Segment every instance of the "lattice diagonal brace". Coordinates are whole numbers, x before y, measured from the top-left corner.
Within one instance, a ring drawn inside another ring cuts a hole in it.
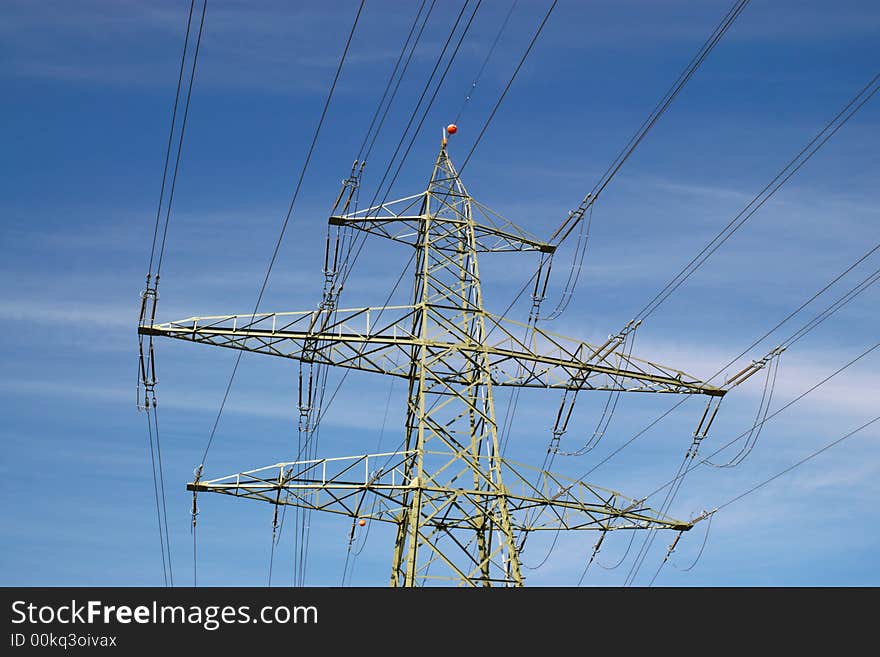
[[[721,397],[726,392],[677,370],[623,354],[617,341],[594,346],[493,315],[485,311],[478,267],[478,252],[519,251],[553,252],[554,246],[539,241],[468,196],[443,143],[425,193],[347,215],[331,217],[330,222],[406,243],[416,248],[412,304],[403,306],[201,317],[139,327],[141,333],[396,376],[408,380],[405,446],[402,452],[278,464],[214,480],[199,480],[188,485],[188,490],[212,492],[393,523],[396,527],[391,574],[392,586],[414,586],[436,581],[476,586],[523,584],[515,533],[542,530],[689,529],[691,524],[669,518],[617,493],[507,462],[499,453],[493,389],[502,386],[688,394]]]

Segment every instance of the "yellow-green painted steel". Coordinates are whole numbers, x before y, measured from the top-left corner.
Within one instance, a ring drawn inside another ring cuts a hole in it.
[[[555,250],[470,198],[442,144],[426,192],[351,214],[332,216],[330,222],[412,245],[416,250],[412,304],[401,306],[201,317],[140,327],[140,333],[167,337],[401,377],[408,381],[404,450],[395,453],[282,463],[214,480],[196,480],[188,488],[392,523],[396,526],[390,582],[392,586],[415,586],[432,582],[476,586],[523,584],[517,538],[527,532],[546,530],[630,530],[652,528],[687,530],[692,524],[666,517],[612,491],[508,462],[500,454],[493,396],[494,386],[538,387],[571,390],[605,390],[722,396],[726,390],[709,385],[678,370],[629,356],[608,345],[595,346],[489,314],[484,308],[477,253],[505,251],[551,253]],[[365,495],[373,496],[376,504],[364,505]],[[518,338],[526,330],[530,339]]]

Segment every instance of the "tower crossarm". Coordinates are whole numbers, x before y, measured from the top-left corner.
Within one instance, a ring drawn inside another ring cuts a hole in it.
[[[679,370],[628,355],[610,343],[593,345],[486,313],[487,339],[483,345],[456,334],[457,327],[438,322],[433,331],[417,334],[413,332],[413,315],[421,311],[418,305],[371,308],[195,317],[163,324],[138,327],[140,333],[167,337],[218,346],[408,378],[412,349],[424,346],[430,356],[433,374],[447,384],[464,384],[463,366],[480,354],[487,355],[492,385],[503,386],[578,390],[604,390],[724,396],[725,390],[705,383]],[[531,333],[527,341],[520,337],[526,329]]]
[[[629,498],[616,491],[596,486],[583,481],[504,459],[505,482],[511,492],[508,497],[512,511],[516,512],[518,530],[524,532],[558,530],[603,530],[663,528],[686,531],[692,527],[693,523],[683,521],[661,514],[647,506],[644,499],[640,500]]]
[[[633,356],[620,348],[620,344],[611,337],[602,344],[596,345],[540,329],[517,321],[486,313],[488,349],[491,355],[495,385],[554,388],[574,390],[610,390],[626,392],[645,392],[723,396],[727,390],[706,383],[678,369]]]
[[[247,314],[194,317],[162,324],[139,327],[139,333],[160,336],[281,357],[397,376],[408,376],[411,348],[419,338],[413,334],[413,316],[418,307],[409,305],[349,309]]]
[[[455,226],[473,225],[476,252],[504,252],[537,251],[544,253],[553,253],[557,247],[539,239],[487,207],[469,198],[474,219],[463,216],[455,206],[456,195],[447,193],[442,197],[427,191],[422,193],[345,215],[331,216],[328,221],[331,225],[345,226],[371,234],[414,246],[419,242],[419,225],[425,221],[424,209],[426,197],[430,197],[435,209],[450,210],[450,216],[444,218],[448,230],[455,230]],[[438,250],[443,250],[442,233],[436,242]]]
[[[505,485],[502,489],[459,487],[429,479],[421,481],[413,475],[408,463],[415,455],[415,450],[280,463],[216,479],[192,482],[187,485],[189,491],[215,493],[384,522],[396,523],[404,505],[403,498],[418,489],[437,509],[426,524],[442,530],[465,527],[475,519],[463,511],[468,506],[456,504],[454,500],[468,498],[475,500],[504,496],[511,511],[513,526],[517,531],[659,529],[689,530],[693,524],[663,515],[646,506],[643,501],[626,497],[617,492],[502,459]]]

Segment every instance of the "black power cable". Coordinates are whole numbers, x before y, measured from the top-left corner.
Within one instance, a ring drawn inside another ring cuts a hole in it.
[[[251,316],[252,323],[258,311],[277,257],[297,199],[333,96],[338,81],[350,47],[355,30],[365,4],[365,0],[361,0],[331,84],[309,147],[295,187],[294,193],[283,221],[262,283]],[[230,392],[244,351],[239,351],[236,357],[230,377],[224,392],[219,410],[210,432],[209,439],[202,458],[202,466],[205,463]]]
[[[790,160],[758,194],[684,267],[636,314],[635,319],[645,319],[656,311],[662,303],[705,263],[708,258],[738,230],[749,219],[805,164],[809,161],[816,152],[868,102],[880,88],[880,73],[878,73],[825,125],[801,151]]]

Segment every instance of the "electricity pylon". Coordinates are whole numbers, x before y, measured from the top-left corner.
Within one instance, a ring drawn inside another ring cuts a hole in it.
[[[711,406],[726,392],[678,371],[625,354],[618,335],[598,347],[495,315],[485,311],[478,267],[479,252],[553,252],[556,248],[531,236],[470,197],[449,158],[444,139],[426,190],[420,194],[328,219],[332,223],[408,244],[416,249],[413,293],[411,305],[200,317],[138,327],[141,334],[167,337],[399,377],[408,381],[404,450],[398,452],[281,463],[213,480],[202,480],[200,475],[186,487],[193,492],[212,492],[395,524],[391,586],[416,586],[437,580],[473,586],[523,585],[517,537],[536,531],[561,530],[690,529],[692,523],[672,519],[616,492],[508,461],[500,454],[493,391],[498,386],[708,395]]]

